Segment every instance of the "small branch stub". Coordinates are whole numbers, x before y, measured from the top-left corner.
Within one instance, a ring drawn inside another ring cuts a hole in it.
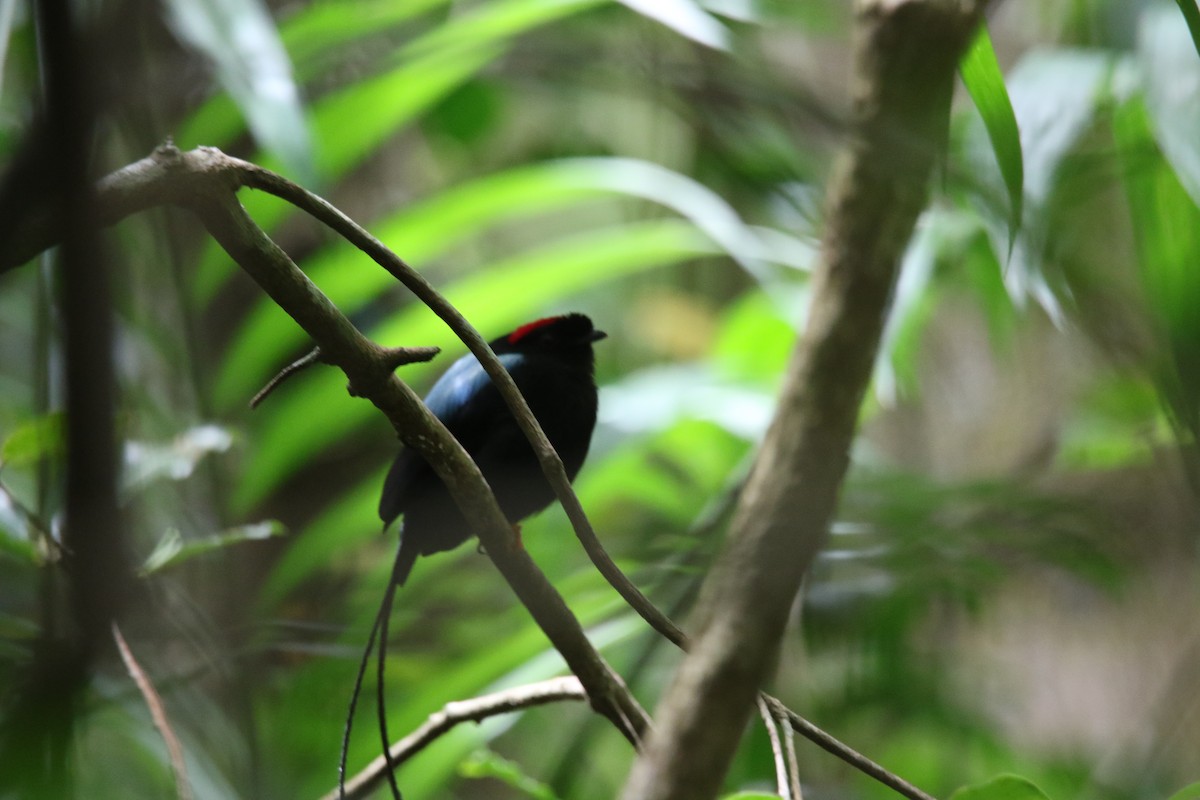
[[[428,362],[441,352],[439,347],[402,347],[400,348],[381,348],[379,352],[381,368],[379,378],[382,381],[398,367],[414,363]],[[317,347],[282,369],[250,400],[250,409],[255,409],[284,382],[304,369],[317,363],[332,364],[321,355],[321,348]],[[367,396],[365,392],[357,391],[353,385],[348,385],[348,391],[351,396]]]

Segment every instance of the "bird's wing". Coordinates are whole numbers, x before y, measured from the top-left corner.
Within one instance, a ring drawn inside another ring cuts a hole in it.
[[[510,413],[488,375],[473,355],[468,354],[455,363],[437,382],[425,398],[425,402],[431,411],[459,441],[468,453],[474,454],[486,439],[493,426],[509,417]],[[522,357],[516,354],[506,354],[497,357],[509,372]]]
[[[468,354],[454,363],[438,380],[424,399],[425,404],[459,441],[467,452],[473,455],[484,446],[490,429],[510,413],[487,374],[473,355]],[[395,460],[385,481],[379,508],[380,517],[388,524],[407,508],[409,489],[423,480],[430,469],[424,458],[411,448],[404,448]],[[515,354],[499,355],[501,362],[509,371],[522,356]]]

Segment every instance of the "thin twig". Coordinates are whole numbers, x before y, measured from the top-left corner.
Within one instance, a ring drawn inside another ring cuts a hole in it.
[[[377,612],[359,663],[348,708],[339,755],[337,797],[341,800],[346,800],[346,771],[353,720],[369,660],[379,632],[382,617],[391,611],[390,599],[392,595],[389,591],[384,597]]]
[[[768,735],[775,767],[777,786],[777,792],[783,800],[793,800],[789,788],[789,772],[787,759],[782,746],[777,724],[777,720],[765,698],[760,694],[757,700],[757,706],[764,726]]]
[[[793,800],[803,800],[801,787],[799,766],[795,743],[795,731],[787,717],[777,717],[783,724],[781,725],[784,742],[784,750],[788,768],[788,782]],[[777,706],[783,706],[776,700],[772,710],[773,714],[777,714]]]
[[[376,710],[378,727],[385,764],[385,774],[394,800],[402,800],[400,790],[395,776],[396,764],[390,753],[391,740],[388,733],[385,695],[386,659],[389,623],[397,584],[394,580],[389,580],[385,593],[383,604],[384,611],[379,618],[379,645],[377,653],[376,694],[377,706]]]
[[[250,400],[249,405],[251,409],[255,409],[279,386],[285,381],[304,369],[321,361],[321,352],[319,347],[315,347],[308,353],[284,367]]]
[[[166,746],[174,780],[178,800],[192,800],[193,795],[187,774],[186,763],[182,747],[168,720],[161,698],[150,679],[135,658],[116,622],[112,621],[111,626],[112,635],[129,675],[133,679],[149,710],[154,724],[162,737]]]
[[[786,718],[796,731],[834,756],[911,800],[936,800],[933,796],[919,789],[810,723],[773,697],[767,696],[768,702],[772,704],[777,714]]]
[[[302,370],[317,363],[328,363],[322,356],[320,348],[316,346],[308,353],[281,369],[250,401],[250,408],[255,409],[280,385]],[[441,350],[436,347],[400,347],[381,349],[381,360],[386,367],[392,370],[404,365],[432,360]]]
[[[468,700],[448,703],[441,710],[429,716],[421,726],[391,746],[388,752],[393,763],[400,766],[459,723],[468,721],[479,722],[489,717],[564,700],[588,700],[587,695],[577,677],[572,675],[557,678],[493,693]],[[381,754],[347,782],[344,797],[348,800],[360,800],[369,796],[379,785],[388,768],[385,757]],[[336,790],[324,796],[321,800],[340,800]]]

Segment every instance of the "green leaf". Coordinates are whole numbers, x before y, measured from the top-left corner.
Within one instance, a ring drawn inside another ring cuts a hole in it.
[[[488,778],[494,779],[535,800],[560,800],[549,786],[529,776],[517,762],[502,757],[489,749],[482,748],[475,751],[459,765],[459,774],[467,778],[479,779]]]
[[[951,800],[1048,800],[1047,796],[1033,783],[1019,776],[1013,775],[1001,775],[986,782],[958,789],[951,796]]]
[[[1200,127],[1200,60],[1197,56],[1193,42],[1176,14],[1167,7],[1150,7],[1143,13],[1138,38],[1137,59],[1145,75],[1143,86],[1146,106],[1161,150],[1194,201],[1200,204],[1200,145],[1195,134]]]
[[[1162,354],[1156,370],[1162,394],[1167,400],[1178,424],[1195,436],[1200,435],[1200,316],[1195,312],[1200,305],[1200,234],[1200,209],[1183,185],[1183,175],[1171,169],[1151,138],[1149,118],[1142,103],[1136,98],[1118,107],[1114,116],[1114,131],[1122,161],[1126,194],[1132,218],[1141,277],[1162,345]]]
[[[259,0],[168,0],[168,19],[177,36],[209,57],[214,63],[218,79],[237,105],[259,144],[283,163],[291,173],[308,182],[314,177],[309,129],[300,102],[300,94],[292,77],[291,63],[269,12]]]
[[[334,48],[353,46],[355,40],[387,33],[438,7],[448,5],[451,0],[407,0],[400,2],[393,0],[339,0],[310,4],[300,9],[281,24],[281,37],[298,70],[308,78],[319,66],[318,57]]]
[[[436,53],[425,59],[405,65],[379,77],[359,82],[317,104],[312,113],[318,171],[327,178],[339,177],[385,141],[392,134],[447,95],[499,54],[499,50],[482,50],[469,53]],[[215,243],[210,246],[197,271],[194,287],[201,301],[209,301],[230,273],[228,256]],[[292,207],[262,193],[243,194],[243,204],[261,227],[269,231],[294,211]],[[278,166],[266,159],[262,166],[273,169]]]
[[[743,791],[732,794],[723,796],[722,800],[779,800],[780,795],[776,793],[770,793],[747,791]]]
[[[744,386],[715,374],[704,366],[676,365],[649,368],[633,373],[616,385],[604,387],[602,404],[603,412],[602,421],[628,435],[661,430],[682,418],[707,420],[748,441],[759,440],[773,417],[775,405],[773,393]]]
[[[1171,796],[1168,800],[1196,800],[1200,799],[1200,782],[1197,782],[1183,788]]]
[[[171,529],[166,532],[143,563],[141,573],[146,576],[180,564],[197,557],[238,544],[251,541],[259,541],[282,535],[287,531],[280,522],[273,520],[236,527],[216,534],[185,541],[177,529]]]
[[[722,316],[722,325],[713,346],[712,355],[715,367],[722,376],[744,383],[749,383],[772,390],[776,387],[799,335],[793,309],[807,307],[805,290],[798,288],[782,297],[779,292],[752,291],[727,306]]]
[[[42,459],[61,455],[65,450],[65,413],[55,413],[33,419],[18,426],[5,440],[0,449],[0,462],[7,466],[27,466],[36,463]]]
[[[964,84],[981,115],[1008,192],[1010,212],[1009,221],[1009,251],[1011,251],[1023,220],[1024,167],[1020,137],[1017,121],[987,29],[981,25],[974,41],[963,58],[960,69]]]
[[[1200,9],[1197,8],[1196,0],[1176,0],[1178,6],[1185,19],[1193,45],[1197,53],[1200,54]]]
[[[1107,101],[1106,89],[1113,69],[1113,59],[1104,53],[1070,51],[1034,51],[1022,58],[1007,75],[1007,90],[1022,134],[1021,151],[1023,162],[1023,217],[1016,241],[1012,242],[1011,214],[1001,221],[995,219],[996,214],[986,213],[982,216],[998,253],[1009,253],[1003,276],[1009,296],[1021,302],[1032,298],[1056,321],[1065,316],[1055,290],[1062,282],[1052,282],[1044,271],[1043,254],[1055,232],[1043,223],[1048,217],[1045,206],[1050,203],[1057,184],[1059,167],[1095,121],[1098,104]],[[968,167],[985,185],[1007,193],[1003,174],[991,174],[997,159],[990,140],[984,145],[984,131],[971,127],[966,138]]]
[[[661,23],[682,35],[699,43],[718,50],[728,50],[728,32],[721,23],[706,10],[692,0],[619,0],[623,5],[640,14]]]
[[[400,49],[396,66],[372,78],[361,80],[316,102],[312,109],[315,155],[319,173],[327,180],[339,178],[401,129],[444,98],[505,52],[512,38],[534,28],[599,5],[604,0],[505,0],[479,6],[448,21]],[[230,272],[228,257],[214,245],[210,247],[197,272],[194,287],[202,301],[210,300]],[[261,227],[270,230],[292,211],[291,207],[250,193],[242,201]],[[180,137],[183,146],[213,143],[195,140],[196,132],[190,130]],[[268,159],[262,165],[275,168]]]
[[[342,559],[352,559],[354,555],[380,538],[380,523],[376,514],[379,492],[383,482],[385,465],[381,465],[377,474],[361,481],[350,490],[343,493],[291,540],[271,571],[258,596],[261,608],[272,610],[293,590],[319,570],[328,569]]]
[[[33,542],[19,532],[23,525],[9,514],[0,495],[0,557],[7,557],[26,565],[37,565],[40,560]]]
[[[184,431],[166,443],[126,441],[124,451],[124,471],[122,475],[122,487],[127,491],[139,489],[158,479],[183,480],[190,477],[199,461],[209,454],[228,451],[233,442],[233,436],[227,429],[214,425],[200,425]]]

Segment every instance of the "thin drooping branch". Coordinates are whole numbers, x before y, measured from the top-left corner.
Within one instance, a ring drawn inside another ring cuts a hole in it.
[[[448,703],[438,712],[433,714],[418,728],[391,746],[389,750],[391,761],[399,766],[460,723],[465,722],[479,722],[490,717],[564,700],[587,700],[587,695],[575,676],[563,676],[478,697],[473,699]],[[347,800],[359,800],[369,796],[381,783],[388,767],[385,758],[382,754],[346,783],[346,795]],[[337,794],[335,790],[324,796],[321,800],[336,800]]]
[[[934,163],[945,144],[956,64],[982,14],[985,0],[861,0],[857,7],[853,116],[848,146],[837,161],[827,191],[828,217],[807,327],[790,360],[778,408],[734,514],[729,545],[707,577],[698,602],[699,632],[660,704],[653,733],[638,758],[622,796],[627,800],[709,800],[717,795],[760,688],[775,669],[781,637],[803,577],[825,540],[849,457],[860,404],[868,384],[900,258],[926,200]]]
[[[178,800],[192,800],[193,795],[187,773],[183,749],[167,717],[163,702],[153,683],[134,656],[115,620],[111,626],[112,636],[128,672],[138,689],[150,712],[152,721],[165,743],[174,780]]]
[[[777,712],[776,707],[782,707],[782,703],[766,695],[769,704],[772,708],[774,717],[781,722],[780,726],[783,736],[783,745],[788,771],[788,786],[793,798],[797,800],[802,800],[799,762],[795,745],[795,730],[788,716],[780,716]]]
[[[799,733],[841,760],[892,789],[910,800],[936,800],[932,796],[885,769],[814,726],[776,699],[768,697],[767,701],[778,717],[784,718],[790,723],[791,729]]]
[[[779,732],[779,727],[770,707],[764,697],[760,694],[757,701],[761,721],[767,732],[775,766],[777,792],[783,800],[792,800],[789,778],[789,761],[784,751]]]

